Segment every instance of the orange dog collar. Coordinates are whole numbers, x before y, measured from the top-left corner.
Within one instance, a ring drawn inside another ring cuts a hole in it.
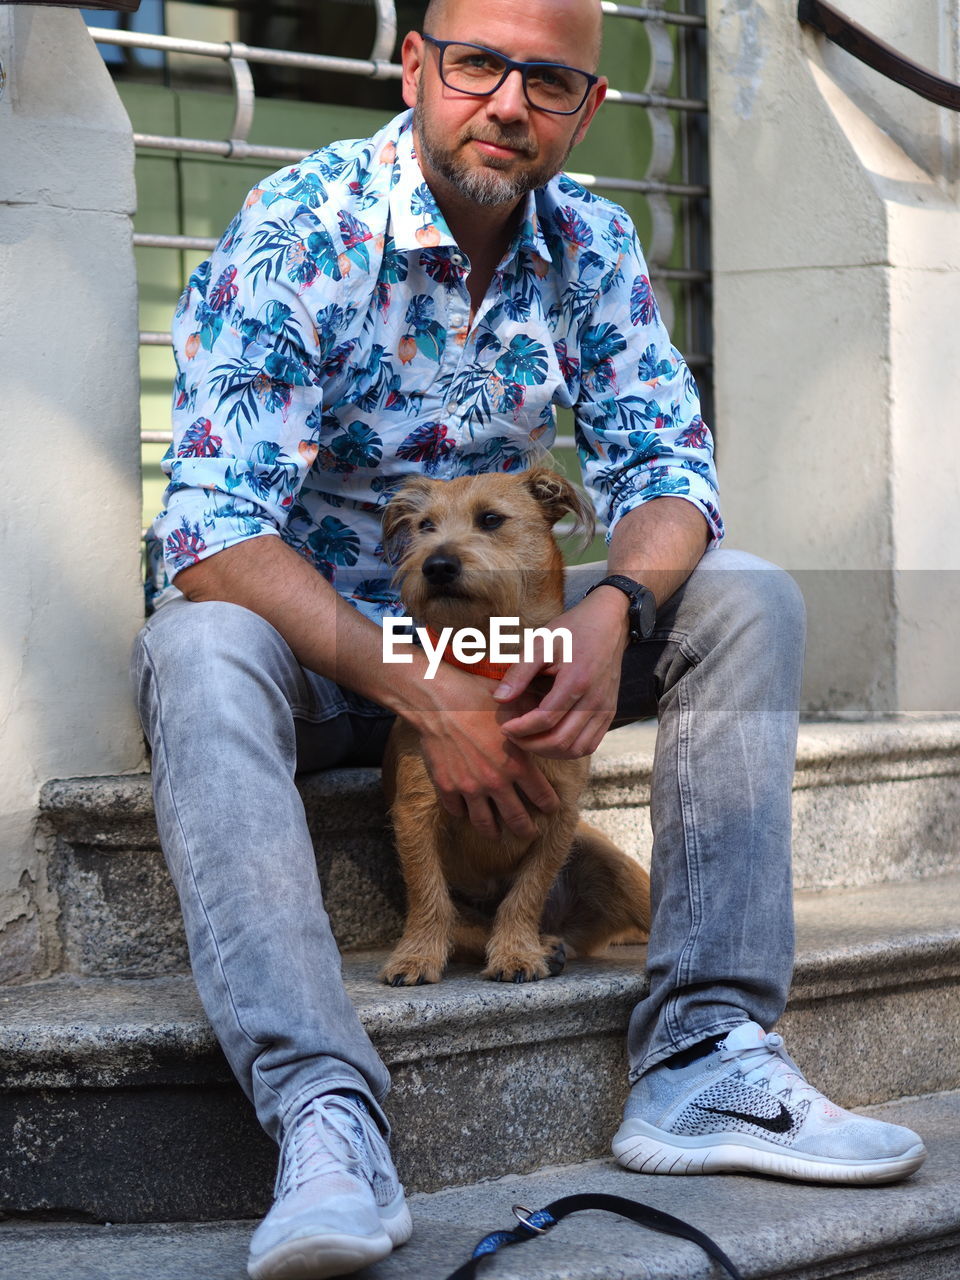
[[[444,648],[441,657],[444,662],[473,674],[480,675],[493,680],[502,680],[514,663],[494,663],[486,659],[473,663],[467,663],[460,660],[453,653],[449,645]],[[424,628],[432,644],[436,647],[440,640],[440,635],[429,626]]]

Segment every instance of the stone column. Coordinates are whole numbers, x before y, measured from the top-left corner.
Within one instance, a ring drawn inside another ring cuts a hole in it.
[[[849,717],[960,711],[960,485],[960,115],[933,106],[868,69],[797,22],[795,0],[714,0],[710,3],[712,160],[718,457],[730,545],[750,549],[796,572],[811,610],[805,709],[812,714]],[[899,0],[843,0],[843,12],[912,58],[953,81],[958,78],[958,0],[904,6]]]
[[[38,789],[47,778],[127,771],[143,763],[143,751],[126,675],[129,647],[142,616],[139,576],[139,487],[137,294],[130,219],[135,205],[131,127],[108,74],[77,10],[0,4],[0,293],[0,477],[0,972],[1,983],[46,973],[57,963],[55,913],[36,836]]]

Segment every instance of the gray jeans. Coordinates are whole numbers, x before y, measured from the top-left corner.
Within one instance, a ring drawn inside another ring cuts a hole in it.
[[[381,707],[301,667],[274,627],[238,605],[179,601],[163,606],[146,624],[134,648],[133,671],[142,722],[152,748],[155,807],[161,842],[181,902],[195,980],[205,1009],[233,1070],[269,1135],[279,1139],[286,1123],[311,1095],[347,1087],[381,1102],[390,1080],[342,986],[339,955],[322,901],[311,842],[294,772],[379,761],[393,717]],[[652,927],[647,957],[651,992],[634,1010],[627,1033],[631,1080],[668,1055],[749,1019],[769,1028],[783,1012],[793,966],[790,810],[804,633],[803,603],[790,576],[743,552],[710,550],[683,588],[659,610],[655,635],[626,651],[616,724],[657,714],[659,721],[652,785]],[[571,570],[567,596],[572,601],[607,571],[602,564]]]

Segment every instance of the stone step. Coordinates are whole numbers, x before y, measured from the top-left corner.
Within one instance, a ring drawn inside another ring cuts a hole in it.
[[[410,1197],[415,1234],[407,1245],[362,1274],[370,1280],[443,1280],[468,1257],[480,1237],[514,1224],[511,1208],[516,1203],[535,1210],[560,1197],[587,1191],[627,1196],[686,1220],[712,1236],[746,1277],[776,1280],[953,1280],[960,1272],[960,1093],[941,1093],[866,1109],[868,1113],[921,1131],[930,1151],[925,1165],[909,1181],[886,1188],[830,1188],[755,1177],[657,1177],[627,1173],[607,1158]],[[0,1250],[12,1275],[58,1280],[65,1274],[95,1280],[136,1275],[141,1280],[243,1280],[251,1221],[134,1225],[52,1224],[9,1220],[0,1224]],[[649,1231],[608,1213],[587,1212],[567,1219],[542,1238],[504,1250],[481,1264],[481,1275],[493,1280],[717,1280],[721,1273],[695,1245]]]
[[[9,1211],[68,1210],[108,1221],[159,1221],[256,1216],[269,1201],[276,1156],[225,1066],[188,976],[132,979],[68,976],[0,991],[0,1151],[0,1203]],[[388,1109],[394,1124],[396,1161],[408,1188],[423,1191],[602,1156],[618,1123],[626,1091],[624,1034],[630,1010],[646,990],[642,948],[617,948],[606,958],[575,962],[559,977],[525,987],[480,981],[476,970],[458,969],[437,986],[394,990],[376,981],[383,952],[348,956],[344,975],[361,1017],[394,1077]],[[960,875],[902,884],[802,893],[798,898],[798,960],[790,1006],[782,1024],[790,1049],[812,1080],[840,1104],[852,1106],[960,1087],[960,921],[956,912]]]
[[[794,792],[795,882],[799,888],[852,886],[960,871],[960,718],[861,724],[808,724],[801,728]],[[63,968],[79,974],[159,974],[185,971],[186,951],[178,905],[159,850],[148,775],[51,781],[44,787],[41,803],[44,827],[50,842],[50,877],[60,896]],[[399,936],[403,887],[388,833],[378,770],[350,769],[305,776],[300,783],[317,852],[319,870],[334,931],[344,950],[385,946]],[[656,726],[645,724],[612,731],[597,754],[584,805],[586,816],[631,853],[648,863],[650,846],[649,793]]]

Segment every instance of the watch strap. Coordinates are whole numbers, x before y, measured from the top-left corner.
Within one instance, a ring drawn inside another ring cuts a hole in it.
[[[627,596],[629,602],[628,615],[630,626],[630,642],[648,638],[652,631],[655,619],[655,601],[652,591],[643,584],[624,575],[614,574],[606,577],[591,586],[585,593],[583,598],[601,586],[612,586]],[[654,607],[644,610],[645,597],[649,597]],[[644,626],[641,620],[643,611],[648,613],[648,624]]]

